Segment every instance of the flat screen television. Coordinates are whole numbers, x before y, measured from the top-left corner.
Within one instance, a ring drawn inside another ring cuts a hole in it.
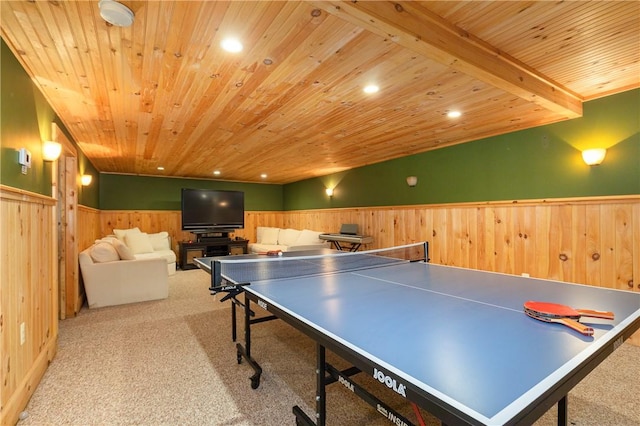
[[[209,189],[195,189],[183,188],[181,194],[182,229],[196,233],[223,232],[244,228],[244,192],[238,191],[217,190]]]

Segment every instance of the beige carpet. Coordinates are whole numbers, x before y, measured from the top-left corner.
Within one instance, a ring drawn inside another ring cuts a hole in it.
[[[264,369],[260,386],[256,391],[250,388],[251,367],[236,362],[235,345],[231,342],[229,302],[222,303],[208,294],[209,276],[200,270],[179,271],[170,280],[170,294],[167,300],[91,310],[83,309],[78,317],[60,322],[59,351],[26,409],[27,416],[19,425],[270,425],[296,424],[290,408],[298,404],[309,414],[313,414],[315,387],[315,346],[313,342],[282,321],[271,321],[253,327],[252,352]],[[626,343],[569,394],[570,423],[577,425],[640,425],[640,348]],[[328,387],[328,417],[330,425],[387,425],[391,424],[339,384]],[[415,418],[408,403],[388,392],[379,394],[380,386],[369,387],[411,420]],[[555,424],[555,408],[542,417],[536,424],[542,426]],[[368,387],[372,379],[360,376],[357,380]],[[429,425],[440,424],[425,413],[425,419]],[[329,354],[330,361],[341,367],[345,364]]]

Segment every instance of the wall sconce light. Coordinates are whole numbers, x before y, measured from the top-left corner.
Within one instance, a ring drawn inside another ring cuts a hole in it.
[[[327,196],[332,197],[333,195],[333,188],[326,188],[325,193],[326,191]]]
[[[416,176],[408,176],[406,179],[406,181],[409,187],[415,187],[417,184],[417,180],[418,180]]]
[[[606,153],[606,149],[601,148],[599,149],[590,149],[582,151],[582,156],[585,163],[590,166],[597,165],[601,164],[605,157]]]
[[[82,186],[87,186],[91,184],[92,180],[92,175],[91,175],[86,174],[81,176],[81,182]]]
[[[48,162],[56,161],[60,157],[62,149],[62,145],[60,143],[53,141],[45,141],[43,144],[43,149],[42,153],[44,161],[50,161]]]

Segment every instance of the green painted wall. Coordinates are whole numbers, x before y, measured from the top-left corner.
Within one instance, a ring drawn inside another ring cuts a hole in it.
[[[253,211],[277,211],[282,210],[283,200],[283,185],[257,184],[219,181],[199,179],[173,178],[111,174],[101,174],[100,183],[100,209],[105,210],[181,210],[181,188],[187,188],[237,190],[245,192],[245,209]]]
[[[51,123],[54,119],[55,115],[42,95],[35,87],[28,76],[3,40],[0,45],[0,183],[9,186],[44,195],[51,195],[51,164],[43,162],[42,155],[42,143],[51,137]],[[25,175],[21,173],[21,167],[18,163],[18,151],[22,147],[30,151],[32,158],[32,165]]]
[[[640,90],[634,90],[585,103],[583,117],[576,119],[480,140],[375,164],[344,172],[284,185],[284,210],[369,206],[380,206],[508,200],[640,194]],[[587,166],[581,159],[581,150],[597,147],[607,148],[607,156],[600,166]],[[408,187],[405,178],[410,175],[418,176],[418,185],[413,188]],[[326,187],[335,187],[333,198],[328,197],[324,192]]]
[[[0,183],[13,187],[44,195],[51,196],[51,185],[52,163],[44,162],[42,158],[42,142],[51,139],[52,123],[55,122],[70,141],[75,142],[44,97],[32,82],[30,78],[3,40],[0,44]],[[90,173],[94,178],[92,186],[80,188],[78,199],[80,204],[95,208],[99,208],[99,173],[82,152],[78,150],[77,164],[79,174]],[[21,173],[21,167],[18,163],[18,150],[23,147],[29,150],[32,156],[32,167],[28,170],[26,175]]]

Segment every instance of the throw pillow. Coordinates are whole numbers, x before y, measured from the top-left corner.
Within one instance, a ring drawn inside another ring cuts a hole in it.
[[[322,232],[313,231],[304,229],[301,233],[296,242],[295,245],[308,245],[321,244],[325,242],[318,237]]]
[[[105,242],[101,242],[93,245],[90,251],[90,255],[94,262],[98,263],[102,263],[116,261],[121,260],[116,250],[112,244]]]
[[[167,231],[163,231],[158,233],[152,234],[148,234],[151,243],[154,251],[169,250],[171,249],[170,244],[169,235]]]
[[[262,239],[261,244],[277,245],[278,243],[278,238],[280,230],[280,228],[265,227],[263,230],[262,235]]]
[[[141,233],[140,229],[137,227],[133,227],[135,228],[127,229],[113,229],[114,233],[119,240],[123,241],[125,240],[125,236],[130,233]]]
[[[95,243],[104,242],[113,243],[114,240],[118,240],[117,239],[116,237],[111,237],[107,236],[97,240],[95,240]]]
[[[153,247],[149,239],[148,234],[144,233],[127,233],[125,236],[125,241],[126,245],[130,248],[134,255],[136,254],[149,253],[154,252]]]
[[[290,246],[294,246],[301,233],[301,230],[291,229],[281,229],[278,236],[278,244],[281,245]]]
[[[117,252],[121,260],[135,260],[135,257],[132,251],[121,241],[117,239],[112,239],[111,244],[113,245]]]
[[[258,226],[256,229],[256,243],[261,244],[263,244],[263,238],[264,230],[267,228],[265,227]]]

